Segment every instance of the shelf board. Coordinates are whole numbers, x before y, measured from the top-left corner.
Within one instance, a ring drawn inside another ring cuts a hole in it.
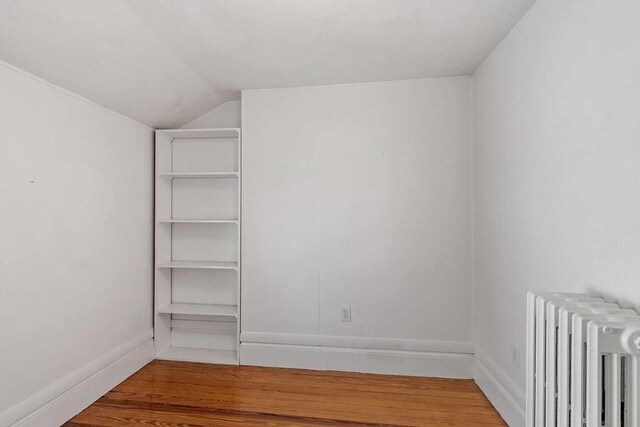
[[[171,330],[191,331],[196,332],[196,331],[214,334],[238,334],[237,325],[237,319],[232,318],[230,319],[215,319],[215,323],[210,320],[212,319],[192,320],[191,316],[173,315],[171,322]],[[184,317],[191,320],[183,320]]]
[[[180,178],[190,178],[194,179],[199,178],[239,178],[239,172],[171,172],[169,173],[160,173],[159,176],[163,178],[171,179]]]
[[[172,268],[195,269],[208,269],[231,270],[238,270],[238,262],[222,262],[200,261],[172,261],[167,263],[159,264],[157,268]]]
[[[206,363],[231,364],[233,365],[238,363],[237,358],[237,352],[232,350],[219,350],[201,349],[178,347],[170,347],[156,356],[157,359],[178,361],[186,361]]]
[[[219,128],[217,129],[173,129],[157,130],[156,132],[164,135],[172,139],[197,139],[220,138],[238,138],[240,133],[240,128]]]
[[[169,219],[165,220],[159,220],[158,223],[171,223],[192,224],[238,224],[238,220],[226,219]]]
[[[157,313],[166,314],[199,315],[233,317],[238,318],[237,305],[198,304],[189,304],[171,303],[159,309]]]

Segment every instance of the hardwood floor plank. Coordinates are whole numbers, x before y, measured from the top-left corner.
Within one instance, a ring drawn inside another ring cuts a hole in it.
[[[430,378],[243,366],[233,366],[164,361],[153,361],[119,385],[69,422],[67,426],[97,426],[114,427],[142,425],[157,426],[227,426],[246,425],[293,426],[298,425],[321,426],[343,425],[372,426],[506,426],[504,422],[472,380]]]
[[[267,414],[247,413],[239,411],[213,411],[207,412],[189,411],[171,406],[163,410],[152,410],[141,408],[134,409],[97,405],[88,416],[79,415],[70,422],[67,426],[94,426],[117,427],[136,425],[156,425],[165,427],[206,426],[236,426],[240,425],[251,426],[356,426],[391,426],[387,424],[369,424],[327,420],[319,420],[311,418],[278,416]]]

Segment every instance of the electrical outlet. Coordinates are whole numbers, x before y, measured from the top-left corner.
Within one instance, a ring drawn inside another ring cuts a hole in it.
[[[351,307],[349,306],[344,306],[342,307],[341,308],[341,321],[344,322],[351,322]]]
[[[510,357],[511,359],[512,365],[516,367],[516,368],[520,368],[520,350],[518,346],[512,342],[511,347]]]

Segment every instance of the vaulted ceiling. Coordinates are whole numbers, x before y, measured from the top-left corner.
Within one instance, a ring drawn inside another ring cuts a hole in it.
[[[532,5],[534,0],[250,0],[181,1],[145,0],[128,1],[110,0],[0,0],[0,59],[152,127],[178,127],[231,99],[238,99],[242,89],[304,86],[462,75],[470,75]]]

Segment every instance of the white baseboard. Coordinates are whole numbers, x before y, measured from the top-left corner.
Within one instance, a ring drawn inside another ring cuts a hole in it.
[[[472,355],[468,353],[427,352],[413,351],[326,347],[317,346],[256,343],[242,342],[240,346],[240,364],[261,366],[357,372],[419,376],[458,378],[472,378]]]
[[[11,407],[0,414],[0,426],[29,427],[56,426],[61,425],[77,414],[125,379],[154,359],[153,330],[148,332],[106,354],[102,357],[82,367],[48,387],[31,396],[24,401]]]
[[[525,411],[523,406],[520,402],[524,402],[524,394],[494,362],[489,358],[476,350],[473,363],[473,378],[488,399],[500,414],[510,427],[521,427],[525,425]]]

